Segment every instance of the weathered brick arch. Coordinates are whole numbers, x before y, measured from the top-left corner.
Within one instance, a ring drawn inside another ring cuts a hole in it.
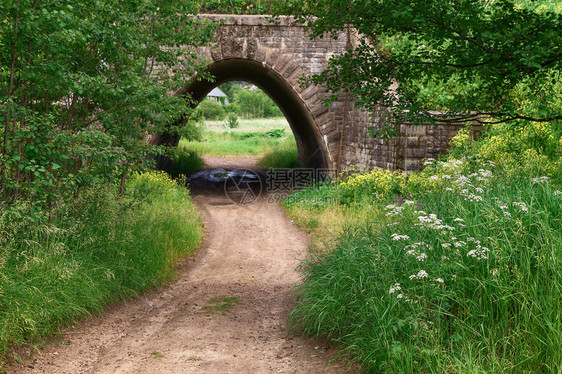
[[[301,164],[306,167],[327,168],[331,163],[326,145],[322,140],[322,135],[317,125],[317,118],[314,113],[304,100],[298,95],[295,89],[281,73],[254,59],[242,58],[230,58],[213,62],[207,70],[216,78],[213,83],[203,80],[191,82],[185,89],[196,101],[201,101],[213,87],[231,80],[240,80],[253,83],[261,88],[270,95],[280,108],[291,126],[297,142]]]
[[[339,100],[326,107],[322,101],[330,96],[321,86],[302,87],[299,78],[323,71],[331,57],[352,49],[358,42],[356,35],[350,30],[339,31],[334,38],[321,38],[311,39],[304,25],[290,17],[279,17],[272,21],[266,16],[228,15],[204,15],[208,18],[221,23],[215,35],[217,42],[214,46],[197,50],[210,61],[208,71],[216,77],[215,83],[194,79],[176,94],[190,94],[197,100],[201,100],[214,86],[230,80],[242,80],[254,83],[266,91],[276,102],[287,118],[295,135],[302,165],[308,167],[320,167],[338,170],[354,165],[364,169],[379,167],[391,169],[414,170],[419,168],[423,158],[435,157],[447,148],[449,139],[459,130],[455,125],[419,126],[399,125],[399,136],[391,140],[369,137],[369,129],[380,127],[385,118],[385,108],[381,108],[375,113],[368,113],[355,107],[346,95],[340,95]],[[160,136],[153,140],[161,144],[177,145],[179,137]]]

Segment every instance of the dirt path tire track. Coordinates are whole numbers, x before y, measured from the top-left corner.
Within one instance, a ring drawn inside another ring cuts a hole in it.
[[[324,343],[289,334],[286,325],[288,315],[294,303],[293,285],[300,279],[295,269],[306,254],[308,239],[294,227],[279,206],[270,204],[264,195],[254,203],[242,206],[233,204],[221,193],[207,193],[194,192],[194,200],[200,208],[206,224],[206,239],[197,255],[182,267],[177,280],[152,294],[130,302],[114,305],[101,316],[85,320],[74,329],[56,339],[63,344],[51,342],[29,362],[8,368],[8,373],[136,373],[339,373],[346,372],[342,366],[329,364],[332,353]],[[210,298],[236,298],[239,302],[223,313],[208,310]]]

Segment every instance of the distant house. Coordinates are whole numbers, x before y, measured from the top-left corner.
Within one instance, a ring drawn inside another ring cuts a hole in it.
[[[226,94],[221,90],[217,87],[216,87],[207,95],[207,99],[213,100],[217,102],[222,105],[228,105],[229,101]]]

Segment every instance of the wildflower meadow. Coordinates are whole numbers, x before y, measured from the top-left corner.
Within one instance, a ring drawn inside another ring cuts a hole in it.
[[[302,264],[305,280],[298,286],[298,304],[291,316],[292,325],[308,334],[327,337],[339,344],[343,356],[369,372],[501,373],[544,372],[559,373],[562,369],[562,198],[560,179],[554,167],[540,168],[516,154],[506,154],[496,162],[477,152],[477,146],[491,147],[485,139],[470,152],[453,149],[450,157],[440,160],[426,160],[423,171],[409,176],[382,170],[349,176],[344,180],[315,190],[317,194],[335,193],[341,199],[316,214],[322,214],[338,205],[352,206],[351,212],[370,211],[363,223],[343,223],[331,244]],[[291,204],[302,204],[313,191],[304,191],[293,197]]]

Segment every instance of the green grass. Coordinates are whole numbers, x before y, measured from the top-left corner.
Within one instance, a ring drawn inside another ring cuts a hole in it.
[[[278,144],[268,151],[258,163],[258,166],[265,170],[272,168],[298,168],[300,165],[296,144],[294,138],[288,138]]]
[[[10,346],[29,342],[47,335],[79,318],[95,313],[111,302],[130,298],[160,285],[173,277],[178,260],[194,252],[201,239],[202,223],[187,191],[161,173],[149,173],[131,177],[126,186],[125,194],[121,199],[105,184],[82,192],[73,202],[56,208],[43,218],[30,220],[24,205],[0,216],[2,239],[0,250],[0,356],[6,354]]]
[[[217,297],[207,300],[207,305],[203,306],[202,309],[207,312],[212,313],[216,313],[225,314],[237,304],[240,303],[240,300],[234,297]]]
[[[532,181],[530,176],[510,174],[485,162],[472,159],[458,167],[445,163],[435,164],[409,181],[405,188],[412,192],[410,201],[404,196],[396,203],[394,194],[378,195],[369,200],[350,201],[338,184],[296,193],[285,204],[289,212],[306,225],[312,222],[323,228],[325,218],[334,222],[333,236],[325,248],[302,265],[304,281],[298,288],[298,303],[290,318],[292,326],[310,335],[327,337],[339,343],[344,355],[368,372],[405,373],[522,373],[531,372],[560,373],[562,369],[562,209],[561,180]],[[461,175],[469,180],[470,184],[455,183]]]
[[[216,156],[233,155],[246,156],[251,155],[256,156],[263,155],[270,151],[274,147],[290,138],[294,143],[294,138],[291,134],[291,130],[287,122],[284,118],[268,118],[266,119],[240,119],[240,127],[233,129],[229,128],[225,121],[205,121],[204,141],[187,141],[183,139],[180,141],[180,145],[197,152],[202,155],[211,155]],[[284,129],[287,136],[278,138],[274,137],[254,137],[244,138],[244,134],[255,132],[258,133],[264,133],[273,129]]]
[[[173,158],[174,156],[174,163],[171,169],[166,171],[173,177],[176,178],[181,175],[189,175],[198,171],[202,170],[204,166],[204,161],[198,152],[192,149],[188,149],[185,145],[180,145],[174,149]]]

